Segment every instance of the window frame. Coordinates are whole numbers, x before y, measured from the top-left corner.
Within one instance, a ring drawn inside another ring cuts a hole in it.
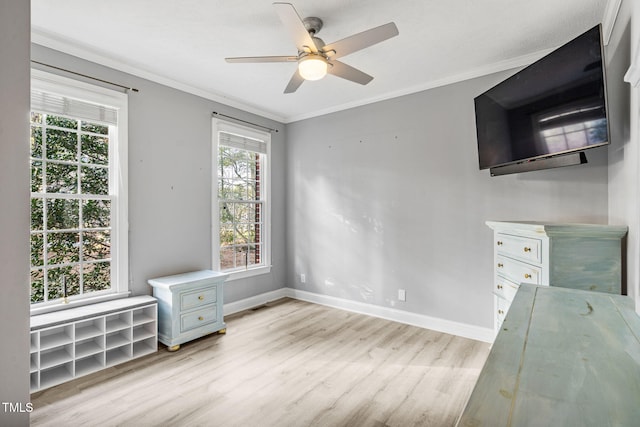
[[[109,168],[109,195],[111,202],[111,247],[110,251],[111,289],[80,295],[69,296],[66,304],[59,299],[30,304],[31,316],[129,296],[128,239],[128,97],[126,93],[121,92],[38,70],[31,69],[31,88],[34,89],[117,109],[117,121],[116,132],[110,133]],[[44,193],[33,193],[47,196],[46,189]],[[30,192],[30,200],[34,197]],[[53,115],[60,115],[52,111]]]
[[[262,213],[264,224],[261,234],[263,251],[261,264],[240,270],[227,270],[223,272],[229,274],[228,281],[270,273],[271,269],[271,150],[271,136],[269,132],[260,131],[250,127],[237,124],[216,118],[212,118],[212,175],[211,179],[212,185],[212,267],[221,272],[220,263],[220,226],[218,190],[218,163],[220,140],[219,132],[231,133],[262,141],[266,144],[266,154],[264,154],[263,165],[264,179],[262,180],[261,193],[264,209]]]

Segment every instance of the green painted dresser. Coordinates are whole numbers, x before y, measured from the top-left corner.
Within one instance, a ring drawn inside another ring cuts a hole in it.
[[[623,239],[629,229],[625,226],[590,224],[487,221],[487,225],[494,230],[494,280],[493,284],[494,304],[494,328],[497,333],[520,283],[529,283],[550,286],[556,286],[618,294],[622,294],[623,262]]]
[[[574,426],[579,427],[640,426],[640,319],[634,309],[633,299],[626,296],[564,288],[522,284],[515,297],[469,400],[458,422],[460,427],[543,426]]]

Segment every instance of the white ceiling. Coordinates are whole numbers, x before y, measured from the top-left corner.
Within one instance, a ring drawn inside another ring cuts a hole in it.
[[[32,41],[46,46],[286,123],[527,64],[604,20],[605,37],[621,0],[437,0],[291,0],[301,16],[317,16],[325,22],[318,36],[328,43],[391,21],[395,22],[399,30],[399,36],[342,58],[344,62],[374,76],[374,80],[365,87],[330,75],[320,81],[306,82],[293,94],[282,93],[296,67],[296,63],[230,64],[223,59],[231,56],[296,55],[296,48],[275,12],[270,0],[32,0]]]

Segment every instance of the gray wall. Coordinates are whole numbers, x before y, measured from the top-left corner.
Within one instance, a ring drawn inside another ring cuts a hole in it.
[[[212,268],[211,215],[212,150],[211,145],[211,113],[215,111],[275,128],[281,131],[272,135],[272,225],[273,243],[272,272],[267,275],[228,282],[225,288],[225,304],[285,286],[285,241],[284,144],[284,125],[237,110],[200,97],[70,56],[35,44],[32,48],[32,58],[38,61],[137,88],[139,92],[131,92],[129,96],[129,244],[131,289],[135,295],[151,293],[147,280],[151,278],[198,269]],[[37,67],[44,70],[66,75],[46,67]]]
[[[0,6],[0,89],[0,198],[2,205],[0,212],[0,270],[2,280],[0,284],[0,311],[2,318],[0,325],[0,337],[4,348],[0,352],[0,403],[0,426],[25,426],[29,424],[29,413],[10,412],[3,403],[20,404],[23,411],[27,410],[26,405],[29,401],[29,290],[27,285],[29,278],[29,246],[28,242],[29,228],[29,147],[27,142],[29,137],[29,81],[30,1],[13,2],[3,1]]]
[[[295,288],[479,326],[492,327],[492,231],[483,223],[487,220],[527,220],[608,223],[607,148],[596,149],[587,154],[590,164],[500,177],[489,177],[489,171],[478,171],[473,98],[510,74],[501,73],[287,125],[288,284]],[[396,301],[398,288],[406,289],[407,302]],[[306,274],[306,284],[299,283],[300,273]]]

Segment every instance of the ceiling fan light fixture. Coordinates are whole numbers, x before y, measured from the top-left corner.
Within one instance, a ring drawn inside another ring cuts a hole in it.
[[[327,73],[328,64],[325,58],[319,55],[307,55],[299,60],[298,65],[298,69],[300,76],[307,80],[313,81],[322,79]]]

